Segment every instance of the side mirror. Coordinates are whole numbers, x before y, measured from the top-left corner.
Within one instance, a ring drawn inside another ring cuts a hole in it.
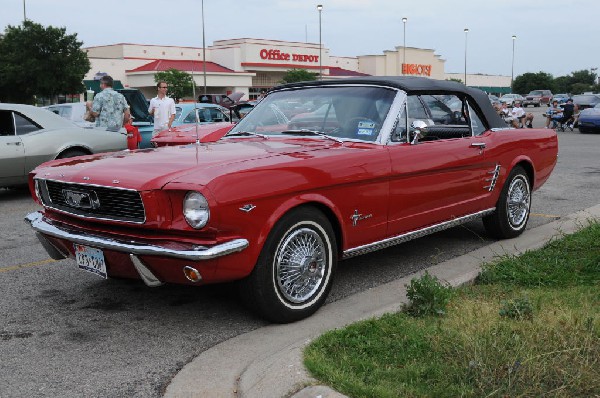
[[[413,136],[412,141],[411,139],[411,144],[417,144],[419,139],[424,137],[427,132],[427,129],[428,125],[422,120],[416,120],[411,123],[411,133]]]

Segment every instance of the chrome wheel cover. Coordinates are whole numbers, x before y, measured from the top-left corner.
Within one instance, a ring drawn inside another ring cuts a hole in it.
[[[513,229],[520,229],[524,224],[528,217],[531,197],[528,183],[523,176],[519,176],[511,182],[508,190],[507,213],[509,223]]]
[[[328,268],[325,242],[320,235],[312,229],[302,228],[291,232],[280,245],[275,260],[275,279],[281,293],[286,300],[296,304],[306,302],[322,287],[324,278]]]

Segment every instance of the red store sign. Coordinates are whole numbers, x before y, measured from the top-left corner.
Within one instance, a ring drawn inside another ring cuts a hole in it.
[[[262,49],[260,52],[261,59],[266,60],[279,60],[284,61],[303,62],[307,62],[318,63],[319,59],[319,56],[313,55],[296,54],[284,53],[279,50],[267,49]]]
[[[407,75],[421,75],[430,76],[431,74],[431,65],[413,64],[402,64],[402,74]]]

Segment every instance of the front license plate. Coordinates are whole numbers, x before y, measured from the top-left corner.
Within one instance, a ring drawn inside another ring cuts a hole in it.
[[[79,268],[93,273],[106,279],[107,277],[105,259],[102,250],[89,247],[84,245],[74,244],[75,254],[75,258]]]

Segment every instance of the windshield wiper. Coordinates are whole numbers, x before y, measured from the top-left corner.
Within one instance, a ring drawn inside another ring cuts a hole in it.
[[[314,130],[302,129],[299,129],[295,130],[290,130],[282,131],[281,134],[298,135],[303,135],[307,136],[309,135],[314,136],[318,136],[326,138],[334,141],[339,143],[343,143],[344,141],[336,137],[331,136],[319,131]]]
[[[260,137],[264,139],[268,139],[268,136],[263,134],[247,131],[236,131],[238,132],[234,132],[228,133],[224,136],[226,137],[237,136],[255,136]]]

